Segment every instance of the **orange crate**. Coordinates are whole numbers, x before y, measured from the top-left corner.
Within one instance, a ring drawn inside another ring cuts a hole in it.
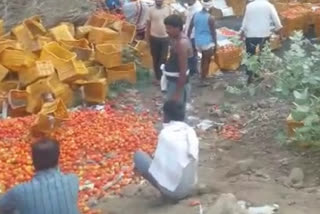
[[[72,68],[68,70],[57,70],[60,81],[65,82],[71,82],[84,77],[85,76],[89,73],[88,70],[85,65],[82,61],[74,60],[72,60]]]
[[[213,57],[212,56],[209,67],[208,77],[214,77],[220,69],[219,68],[219,67],[215,61],[215,58]]]
[[[4,78],[5,80],[5,78],[9,72],[9,70],[0,64],[0,83]]]
[[[84,97],[85,101],[92,103],[102,103],[105,101],[107,93],[108,88],[107,81],[105,78],[101,78],[103,79],[94,80],[83,83]]]
[[[303,126],[303,122],[295,121],[292,117],[291,113],[286,120],[287,123],[288,135],[292,137],[292,135],[293,137],[295,133],[295,129],[299,128]]]
[[[128,43],[132,43],[135,37],[136,33],[136,26],[131,24],[127,22],[123,22],[122,24],[121,33],[120,35],[123,43],[127,44]]]
[[[41,78],[44,78],[49,76],[55,72],[54,67],[51,61],[36,61],[36,62],[35,66],[30,68],[23,72],[20,72],[19,75],[19,79],[22,84],[27,85]]]
[[[47,32],[45,28],[42,24],[40,17],[34,17],[27,19],[23,21],[23,23],[29,31],[34,36],[32,37],[38,36],[42,36],[46,34]]]
[[[47,93],[51,92],[47,79],[40,79],[34,83],[27,86],[26,90],[28,94],[28,101],[26,110],[30,113],[36,113],[41,110],[42,100],[41,96],[43,93]]]
[[[89,33],[89,37],[88,38],[89,42],[96,44],[102,44],[106,42],[119,42],[121,41],[121,37],[120,37],[118,32],[115,31],[108,28],[98,28],[92,27]]]
[[[88,40],[84,39],[82,39],[71,41],[61,40],[60,42],[62,45],[64,47],[71,51],[76,53],[77,57],[77,59],[82,60],[89,60],[92,55],[93,52],[89,44]]]
[[[119,66],[122,64],[122,46],[120,45],[115,45],[106,44],[102,45],[97,45],[96,48],[95,58],[96,60],[107,68],[109,68]]]
[[[19,117],[27,115],[26,107],[27,103],[27,99],[28,95],[26,91],[18,90],[12,89],[14,90],[10,90],[8,96],[8,102],[9,106],[8,111],[8,115],[11,117]]]
[[[63,72],[67,72],[73,69],[73,61],[76,57],[76,54],[71,52],[65,48],[61,46],[56,42],[51,42],[49,43],[43,47],[40,58],[42,60],[51,60],[54,66],[58,71]]]
[[[242,59],[242,49],[240,48],[235,47],[231,50],[229,51],[225,51],[221,50],[224,48],[218,48],[218,49],[215,56],[216,62],[218,64],[219,68],[223,70],[234,71],[238,69],[240,67]]]
[[[35,56],[25,52],[23,50],[13,49],[4,49],[0,54],[0,64],[1,64],[9,69],[13,71],[19,72],[25,69],[32,67],[34,64],[36,59]]]
[[[107,79],[109,84],[119,81],[126,81],[132,84],[135,84],[136,82],[136,68],[135,63],[130,63],[126,64],[123,64],[117,67],[114,67],[107,70]]]
[[[52,28],[49,30],[52,35],[53,35],[54,39],[58,41],[61,40],[73,40],[75,39],[70,30],[69,26],[66,24],[61,24],[57,26],[53,28]]]

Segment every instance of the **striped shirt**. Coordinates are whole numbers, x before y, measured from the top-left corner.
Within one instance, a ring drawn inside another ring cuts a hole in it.
[[[37,172],[33,179],[29,182],[16,186],[4,195],[0,200],[0,213],[10,214],[17,211],[20,214],[79,214],[77,205],[79,184],[78,178],[74,175],[70,174],[66,175],[61,172],[57,169],[50,169]]]

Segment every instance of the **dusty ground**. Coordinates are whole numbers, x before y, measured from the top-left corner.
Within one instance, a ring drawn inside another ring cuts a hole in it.
[[[277,132],[285,128],[285,119],[288,113],[288,104],[262,92],[254,97],[245,96],[241,97],[228,95],[223,88],[226,83],[231,84],[243,74],[238,72],[225,74],[221,77],[212,79],[212,86],[204,88],[193,87],[193,111],[188,113],[189,116],[196,116],[202,119],[208,119],[226,124],[232,123],[230,119],[235,113],[242,117],[238,123],[247,125],[240,130],[246,134],[237,142],[226,140],[217,135],[214,127],[204,132],[197,129],[200,139],[200,155],[199,178],[200,183],[205,184],[214,189],[208,194],[193,198],[200,200],[204,210],[212,205],[221,193],[232,193],[240,200],[245,200],[255,205],[280,204],[280,214],[318,214],[320,209],[319,164],[316,151],[297,149],[281,145],[275,139]],[[105,213],[126,214],[140,214],[144,213],[157,214],[163,213],[174,214],[188,214],[199,213],[199,208],[188,206],[190,198],[175,205],[161,204],[157,192],[147,184],[128,186],[123,192],[123,197],[107,198],[98,206],[103,208]],[[288,187],[285,181],[294,167],[300,167],[305,175],[303,184],[298,188]],[[144,105],[153,108],[156,102],[152,101],[155,96],[162,97],[155,86],[142,91]],[[214,104],[222,108],[228,103],[229,111],[220,114],[209,115],[208,108]],[[249,164],[240,170],[234,168],[239,162],[248,159]]]
[[[106,198],[99,205],[105,213],[124,214],[200,214],[199,207],[192,207],[187,204],[193,199],[199,199],[204,209],[204,214],[212,206],[221,193],[232,193],[240,200],[244,200],[258,206],[275,203],[279,205],[281,214],[318,214],[320,209],[320,155],[318,151],[280,144],[275,135],[286,128],[285,120],[289,111],[289,104],[275,98],[264,90],[260,90],[257,96],[235,96],[225,93],[224,86],[227,84],[231,85],[244,75],[240,72],[225,73],[221,76],[213,79],[210,87],[200,88],[196,87],[197,80],[193,81],[192,96],[194,110],[189,112],[187,116],[195,116],[201,119],[209,119],[216,122],[226,124],[233,124],[230,118],[234,118],[235,113],[242,118],[236,122],[245,127],[240,128],[244,134],[240,141],[236,142],[224,139],[218,135],[214,127],[206,131],[197,130],[201,139],[200,146],[199,183],[208,185],[213,191],[207,194],[182,201],[175,205],[161,204],[158,193],[149,184],[132,185],[124,189],[122,198]],[[155,97],[159,97],[156,102],[161,103],[161,94],[157,88],[150,87],[141,90],[144,106],[155,110]],[[304,173],[303,183],[294,188],[287,184],[288,176],[293,168],[300,168]],[[241,20],[233,18],[219,21],[217,26],[226,26],[235,30],[239,29]],[[223,113],[217,114],[211,114],[207,111],[215,103],[220,109],[224,109]],[[288,48],[287,42],[282,50],[277,53],[281,55],[284,49]],[[244,160],[248,164],[241,164]]]

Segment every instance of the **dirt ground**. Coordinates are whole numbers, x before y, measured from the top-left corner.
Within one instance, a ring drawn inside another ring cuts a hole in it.
[[[226,73],[218,77],[211,79],[212,85],[206,88],[197,87],[197,80],[192,81],[193,86],[192,90],[193,110],[188,112],[188,116],[198,117],[202,119],[206,119],[225,124],[232,124],[236,115],[241,116],[237,123],[242,124],[241,132],[244,133],[240,141],[234,141],[226,140],[217,134],[215,127],[205,131],[197,129],[200,141],[199,183],[208,185],[212,191],[206,194],[182,201],[177,204],[163,204],[156,190],[146,183],[139,185],[130,185],[122,191],[122,197],[106,198],[98,205],[105,213],[124,214],[158,214],[162,213],[173,214],[199,214],[199,207],[188,206],[189,201],[193,199],[200,199],[205,214],[207,208],[212,206],[221,193],[232,193],[240,200],[246,201],[258,206],[269,204],[278,204],[280,208],[279,214],[318,214],[320,209],[320,183],[319,158],[318,152],[281,145],[275,138],[277,133],[285,128],[285,119],[288,114],[288,104],[267,94],[262,89],[256,97],[245,96],[241,97],[227,94],[224,89],[226,84],[232,84],[244,75],[238,71],[234,73]],[[142,102],[145,107],[155,108],[155,96],[161,104],[161,94],[158,88],[151,86],[141,92],[143,98]],[[304,172],[304,179],[303,184],[296,188],[291,187],[286,182],[291,170],[298,167]],[[208,108],[214,105],[224,108],[228,104],[229,110],[219,114],[209,113]],[[246,166],[238,168],[241,162],[249,162]]]

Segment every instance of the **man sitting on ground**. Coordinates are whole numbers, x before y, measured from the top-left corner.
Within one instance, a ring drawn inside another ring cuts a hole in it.
[[[136,152],[134,156],[135,167],[138,172],[155,187],[158,189],[165,198],[176,201],[184,198],[192,194],[197,182],[197,172],[198,162],[199,142],[197,136],[193,128],[183,122],[185,117],[185,112],[183,104],[170,100],[165,103],[163,108],[164,114],[164,127],[159,136],[157,148],[153,159],[147,154],[141,151]]]
[[[58,163],[60,151],[59,144],[57,141],[48,139],[43,139],[32,145],[32,159],[36,172],[34,178],[29,182],[16,186],[4,195],[0,200],[0,213],[9,214],[16,212],[20,214],[43,214],[47,213],[58,214],[79,214],[78,207],[77,207],[79,183],[78,178],[74,175],[64,175],[58,168]]]

